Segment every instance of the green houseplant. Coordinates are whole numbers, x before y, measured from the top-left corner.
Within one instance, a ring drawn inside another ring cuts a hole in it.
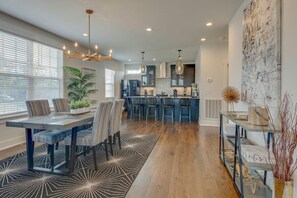
[[[64,66],[64,69],[67,74],[70,74],[70,78],[67,79],[67,82],[68,96],[70,100],[70,108],[72,113],[82,113],[90,110],[89,109],[90,104],[92,104],[96,103],[96,100],[89,100],[89,96],[96,93],[97,91],[98,90],[94,89],[95,83],[90,81],[95,78],[95,74],[93,73],[89,73],[85,74],[80,70],[76,68],[67,66]]]

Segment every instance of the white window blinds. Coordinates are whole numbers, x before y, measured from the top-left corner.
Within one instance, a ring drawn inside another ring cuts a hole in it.
[[[26,110],[25,100],[45,99],[49,99],[51,105],[51,99],[61,97],[63,96],[63,72],[62,74],[63,55],[62,50],[57,49],[26,39],[0,31],[0,116],[10,114],[27,111]]]
[[[115,72],[113,70],[105,69],[105,96],[106,98],[113,97],[114,97],[114,80]]]

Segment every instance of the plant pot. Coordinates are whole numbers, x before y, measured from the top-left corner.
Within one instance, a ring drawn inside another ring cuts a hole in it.
[[[274,177],[274,185],[273,198],[293,198],[293,184],[294,184],[293,180],[289,181],[285,181]]]
[[[83,107],[85,108],[71,109],[70,108],[70,113],[73,114],[82,114],[90,111],[89,108],[90,107]]]

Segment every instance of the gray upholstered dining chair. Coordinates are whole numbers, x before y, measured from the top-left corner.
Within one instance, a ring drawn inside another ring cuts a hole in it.
[[[69,104],[69,100],[65,98],[54,98],[56,99],[52,99],[52,101],[54,106],[55,112],[69,112],[70,110]]]
[[[54,168],[54,145],[59,142],[63,140],[64,140],[64,138],[71,134],[71,130],[64,130],[66,131],[58,130],[51,130],[37,129],[33,129],[33,141],[35,142],[39,142],[44,143],[48,145],[48,150],[50,154],[52,172]],[[26,101],[26,104],[28,112],[29,117],[44,116],[51,114],[51,112],[48,100],[32,100],[30,101]]]
[[[82,146],[89,147],[91,148],[93,152],[93,156],[94,164],[96,170],[98,169],[97,165],[96,154],[96,146],[99,144],[104,143],[105,147],[106,159],[109,160],[108,151],[107,138],[108,140],[108,126],[112,104],[112,101],[103,101],[105,102],[100,102],[97,107],[93,123],[93,125],[92,129],[83,130],[78,133],[77,134],[77,146]],[[68,164],[69,158],[69,152],[71,141],[71,136],[67,137],[66,137],[64,141],[66,146],[65,152],[66,160],[66,164]]]
[[[122,112],[125,100],[123,99],[118,99],[113,102],[109,124],[108,134],[109,136],[109,141],[111,149],[111,153],[113,156],[112,143],[112,136],[114,140],[113,142],[115,143],[116,137],[118,137],[119,145],[120,150],[121,148],[120,129],[121,124]]]

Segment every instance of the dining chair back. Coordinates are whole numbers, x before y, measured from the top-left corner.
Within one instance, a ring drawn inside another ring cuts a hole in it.
[[[108,129],[110,114],[112,106],[113,101],[103,101],[105,102],[100,102],[98,106],[97,107],[93,123],[92,132],[92,145],[88,145],[90,146],[94,146],[102,142],[107,139],[108,139]]]
[[[110,119],[109,124],[109,141],[111,150],[111,154],[113,155],[112,144],[112,135],[113,137],[113,141],[115,145],[116,136],[118,137],[119,145],[120,150],[121,148],[120,131],[122,114],[123,108],[125,101],[124,99],[118,99],[114,101],[113,104],[111,111]]]
[[[57,98],[52,100],[54,106],[55,112],[69,112],[70,110],[69,104],[69,100],[66,98]]]
[[[48,100],[32,100],[30,101],[26,101],[26,103],[28,114],[29,117],[42,116],[49,115],[51,112]]]

